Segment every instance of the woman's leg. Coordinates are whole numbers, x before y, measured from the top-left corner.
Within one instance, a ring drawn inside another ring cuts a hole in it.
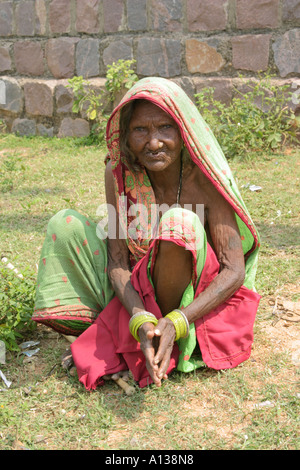
[[[197,287],[206,258],[206,247],[207,243],[204,229],[197,214],[185,209],[179,208],[173,208],[166,212],[160,220],[158,235],[151,254],[150,274],[154,287],[157,302],[161,309],[164,315],[173,309],[181,306],[180,302],[185,291],[190,283],[195,290]]]
[[[175,309],[179,307],[183,294],[190,283],[192,278],[192,272],[193,268],[192,263],[192,256],[191,252],[183,247],[178,245],[173,242],[164,240],[160,240],[158,246],[152,278],[156,295],[156,300],[159,306],[163,316]]]
[[[158,239],[154,245],[148,268],[148,274],[154,286],[156,299],[163,315],[177,308],[183,309],[194,300],[194,293],[199,282],[206,259],[207,243],[205,231],[198,217],[195,213],[184,209],[176,208],[165,213],[160,222]],[[205,365],[201,357],[195,355],[197,344],[195,326],[192,322],[188,337],[177,340],[179,355],[177,369],[184,372],[188,372]]]
[[[106,272],[107,262],[107,256],[106,241],[98,237],[96,231],[96,224],[74,210],[62,210],[52,217],[48,224],[46,237],[42,250],[38,273],[35,308],[33,316],[34,320],[45,324],[65,334],[78,335],[95,320],[103,308],[107,305],[114,295]]]

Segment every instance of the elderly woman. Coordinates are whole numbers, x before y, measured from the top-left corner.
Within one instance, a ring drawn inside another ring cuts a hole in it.
[[[125,96],[110,117],[107,128],[106,198],[109,209],[108,239],[101,228],[73,210],[60,211],[49,223],[39,269],[36,306],[33,318],[65,333],[80,335],[70,347],[80,380],[89,390],[103,383],[103,377],[129,369],[141,387],[154,382],[158,387],[174,368],[188,372],[204,364],[217,370],[234,367],[249,358],[253,339],[253,326],[260,296],[253,290],[259,244],[259,237],[240,195],[225,158],[211,131],[182,89],[167,79],[146,78],[138,82]]]

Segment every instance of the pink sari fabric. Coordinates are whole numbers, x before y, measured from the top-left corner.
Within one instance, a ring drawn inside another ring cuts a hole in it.
[[[129,331],[128,325],[130,317],[128,313],[116,296],[102,312],[97,319],[71,346],[72,353],[80,381],[89,391],[104,383],[103,375],[110,374],[129,369],[132,373],[134,379],[142,388],[152,383],[151,379],[146,367],[145,359],[140,347]],[[260,296],[247,288],[242,286],[230,299],[204,317],[195,322],[197,337],[205,364],[209,367],[217,370],[235,367],[250,357],[251,347],[253,340],[253,326]],[[155,293],[147,274],[147,270],[152,244],[146,256],[138,262],[133,271],[132,278],[132,283],[143,301],[146,309],[160,318],[161,312],[155,300]],[[196,298],[210,283],[219,272],[219,264],[211,247],[208,243],[206,260],[195,295]],[[167,375],[176,367],[179,353],[178,346],[175,342]]]

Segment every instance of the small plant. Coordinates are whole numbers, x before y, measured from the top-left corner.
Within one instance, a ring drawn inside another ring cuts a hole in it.
[[[288,92],[288,85],[272,85],[271,77],[267,76],[257,82],[247,82],[248,92],[236,91],[236,95],[228,106],[213,99],[213,88],[205,88],[199,93],[195,95],[197,105],[203,117],[212,129],[225,154],[229,158],[235,156],[242,156],[247,152],[266,151],[280,148],[287,138],[296,140],[297,120],[293,112],[287,105],[287,100],[292,94]]]
[[[19,351],[18,342],[23,336],[26,331],[31,330],[35,327],[35,323],[31,319],[33,311],[35,294],[35,277],[29,270],[23,273],[23,278],[18,277],[15,272],[9,269],[1,263],[0,270],[0,339],[4,342],[7,350]]]
[[[138,79],[138,78],[134,71],[131,67],[135,62],[135,60],[120,60],[117,62],[107,66],[107,70],[105,87],[109,93],[111,101],[114,101],[117,95],[123,87],[126,89],[130,89]]]
[[[74,96],[74,101],[72,109],[73,113],[81,113],[86,115],[88,119],[94,122],[91,132],[92,142],[96,141],[101,142],[104,140],[106,125],[108,118],[107,110],[109,103],[114,102],[119,92],[124,88],[129,89],[137,81],[138,77],[131,68],[135,60],[120,60],[108,66],[105,85],[105,89],[100,91],[94,89],[92,85],[81,76],[70,79],[68,87],[72,89]]]
[[[75,98],[73,103],[72,110],[75,113],[85,113],[89,119],[93,120],[96,119],[98,113],[104,104],[104,92],[96,92],[93,88],[88,81],[84,80],[82,76],[76,76],[69,80],[69,84],[68,87],[72,89]]]
[[[2,162],[0,166],[0,192],[4,193],[12,190],[13,188],[15,177],[18,172],[26,170],[23,164],[20,165],[20,161],[21,159],[13,155],[8,156],[10,157],[5,158]]]
[[[6,122],[4,120],[0,120],[0,134],[4,134],[6,132],[7,128]]]

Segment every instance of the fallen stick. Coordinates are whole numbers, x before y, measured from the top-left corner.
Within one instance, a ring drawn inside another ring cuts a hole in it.
[[[121,378],[117,378],[115,379],[111,379],[114,380],[116,382],[119,387],[123,389],[128,396],[134,395],[135,391],[134,387],[131,386],[125,381]]]
[[[63,335],[65,334],[61,335],[68,341],[71,343],[73,343],[77,338],[76,336],[68,335]]]

